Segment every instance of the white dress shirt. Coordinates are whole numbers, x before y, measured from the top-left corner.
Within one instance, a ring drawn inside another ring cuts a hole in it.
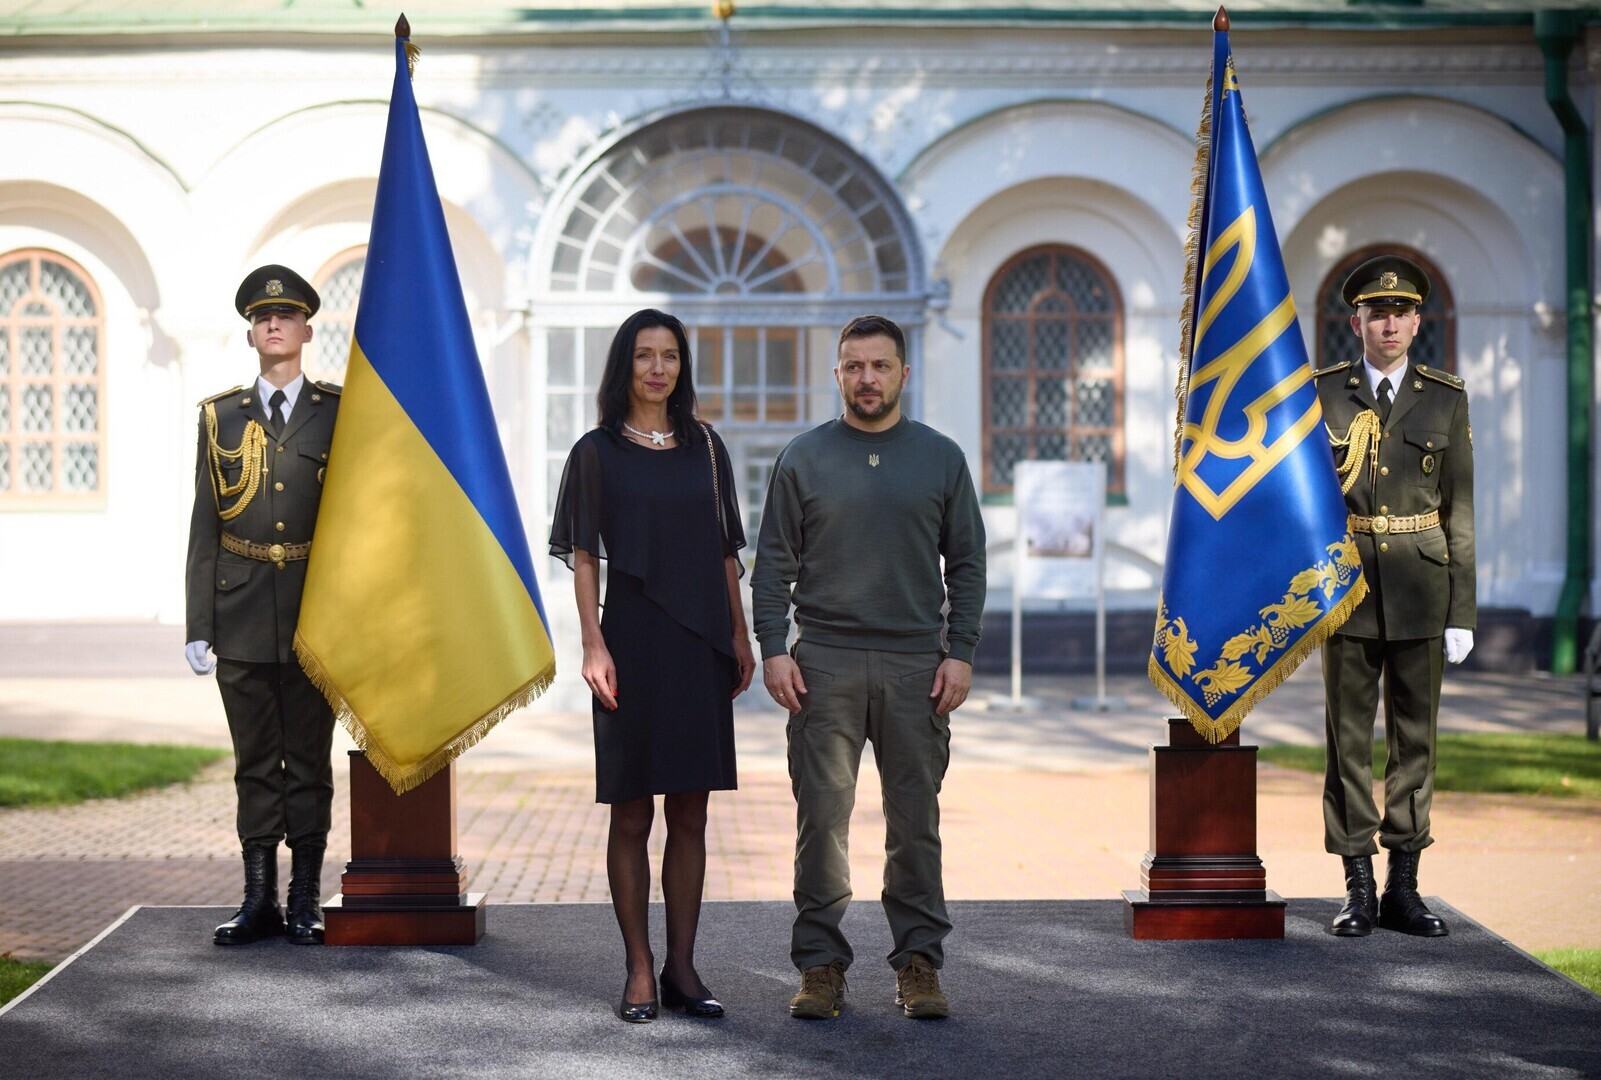
[[[302,372],[280,390],[286,395],[281,410],[285,424],[287,424],[300,392],[305,382],[305,378]],[[257,385],[257,393],[261,406],[264,421],[270,422],[271,410],[270,398],[279,388],[272,385],[263,376],[258,376]]]
[[[1401,381],[1404,377],[1409,365],[1405,358],[1397,365],[1395,369],[1387,374],[1382,372],[1371,363],[1364,354],[1363,362],[1371,391],[1376,401],[1378,397],[1378,387],[1381,380],[1388,378],[1390,382],[1392,404],[1400,388]]]

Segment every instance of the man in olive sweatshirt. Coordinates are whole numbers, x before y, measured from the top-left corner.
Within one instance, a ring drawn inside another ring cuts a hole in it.
[[[782,451],[770,479],[752,582],[754,619],[769,694],[790,713],[787,735],[798,826],[794,891],[797,910],[790,954],[803,979],[790,1013],[801,1018],[837,1017],[853,952],[839,927],[850,898],[848,832],[863,745],[871,740],[882,785],[887,834],[883,903],[893,936],[898,1005],[910,1018],[944,1018],[950,1009],[937,977],[950,924],[943,893],[938,795],[949,759],[950,713],[968,697],[986,587],[984,526],[965,457],[954,441],[902,415],[899,399],[909,376],[903,331],[889,319],[871,315],[852,320],[840,333],[834,372],[846,410],[842,417],[800,435]],[[791,602],[800,639],[786,652]]]

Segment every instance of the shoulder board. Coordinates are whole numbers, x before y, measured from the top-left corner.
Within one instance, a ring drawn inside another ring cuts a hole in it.
[[[197,407],[207,405],[241,392],[246,388],[241,384],[222,392],[203,399],[197,403]]]
[[[1434,369],[1420,364],[1415,370],[1417,374],[1451,387],[1458,390],[1464,389],[1464,380],[1450,373]]]
[[[337,396],[342,394],[342,385],[319,380],[311,380],[314,385],[324,392],[330,393]]]
[[[1333,373],[1344,371],[1352,366],[1353,361],[1346,361],[1336,364],[1317,369],[1314,373],[1315,377],[1321,377]]]

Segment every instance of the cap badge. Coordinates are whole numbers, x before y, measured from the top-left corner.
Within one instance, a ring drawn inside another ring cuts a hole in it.
[[[283,281],[276,279],[270,279],[265,284],[264,288],[266,295],[273,297],[281,296],[284,290]]]
[[[1381,288],[1386,289],[1393,289],[1397,287],[1399,278],[1396,272],[1385,272],[1380,275],[1379,282]],[[271,283],[269,283],[269,290],[271,287]]]

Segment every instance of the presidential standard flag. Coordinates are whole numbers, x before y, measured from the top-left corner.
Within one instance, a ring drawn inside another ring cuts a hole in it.
[[[1345,506],[1235,75],[1225,23],[1220,17],[1207,100],[1200,127],[1181,350],[1174,499],[1154,643],[1147,673],[1204,737],[1216,743],[1236,730],[1245,715],[1342,623],[1367,592],[1357,550],[1347,529]]]
[[[408,62],[416,56],[404,18],[397,27],[396,70],[366,263],[343,393],[310,559],[295,647],[303,665],[374,766],[398,793],[417,786],[481,738],[497,721],[541,694],[554,677],[554,654],[529,551],[473,338],[410,81]]]

